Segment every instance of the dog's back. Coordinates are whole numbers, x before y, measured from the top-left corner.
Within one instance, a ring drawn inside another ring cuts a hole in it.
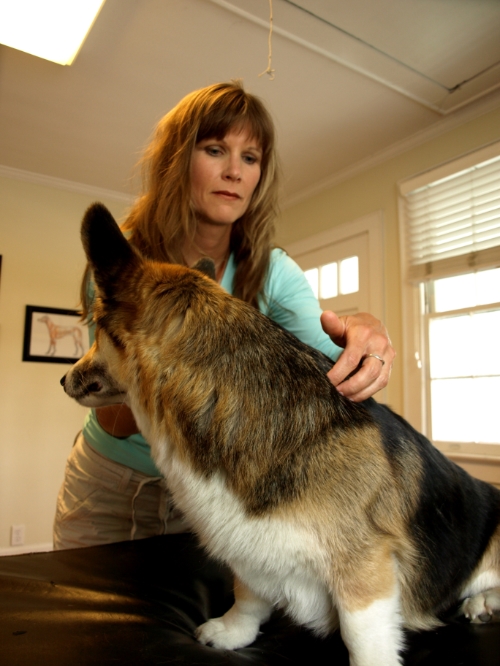
[[[470,476],[460,467],[448,459],[421,434],[411,427],[406,421],[386,407],[371,399],[363,403],[377,421],[387,453],[404,485],[405,478],[404,468],[412,463],[413,455],[419,462],[418,489],[412,503],[412,511],[408,523],[413,542],[418,545],[419,559],[418,576],[409,582],[410,592],[416,603],[420,603],[422,609],[430,610],[437,615],[446,610],[464,595],[469,581],[479,565],[488,545],[492,542],[492,554],[496,549],[500,569],[500,535],[498,529],[500,521],[500,491],[494,487]],[[402,485],[401,502],[408,496],[408,487]]]

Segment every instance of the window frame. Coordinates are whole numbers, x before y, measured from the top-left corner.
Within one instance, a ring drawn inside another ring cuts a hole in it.
[[[430,438],[431,430],[430,391],[430,374],[428,328],[429,314],[426,309],[424,282],[442,277],[463,274],[489,268],[500,267],[500,246],[496,247],[497,252],[484,253],[478,265],[465,268],[462,261],[455,266],[447,266],[444,273],[437,271],[431,275],[410,280],[410,263],[407,250],[408,246],[405,198],[408,193],[416,189],[469,168],[500,155],[500,141],[494,143],[399,183],[398,210],[400,237],[402,307],[403,371],[403,416],[416,428]],[[474,475],[487,481],[500,484],[500,445],[463,444],[455,442],[433,442],[439,449]],[[446,317],[450,313],[438,313]]]

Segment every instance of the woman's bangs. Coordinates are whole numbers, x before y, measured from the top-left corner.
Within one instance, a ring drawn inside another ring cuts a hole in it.
[[[211,112],[202,117],[196,139],[197,143],[203,140],[213,138],[221,140],[231,131],[239,132],[248,129],[250,138],[256,141],[265,153],[272,149],[273,139],[273,132],[268,119],[262,116],[262,112],[251,104],[243,103],[225,105],[215,109],[211,109]]]

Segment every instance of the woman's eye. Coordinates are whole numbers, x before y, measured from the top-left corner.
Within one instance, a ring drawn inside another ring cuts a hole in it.
[[[258,160],[259,159],[255,156],[251,154],[247,155],[245,155],[243,159],[245,160],[247,164],[255,164]]]
[[[208,154],[212,156],[216,156],[221,154],[222,153],[221,149],[217,146],[207,146],[205,149]]]

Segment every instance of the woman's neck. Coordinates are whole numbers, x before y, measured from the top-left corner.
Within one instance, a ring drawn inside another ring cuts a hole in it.
[[[183,254],[186,265],[193,266],[197,261],[203,257],[210,257],[215,263],[217,281],[221,282],[230,253],[230,247],[231,225],[221,225],[209,224],[198,222],[195,237],[192,243],[186,243],[183,249]]]

